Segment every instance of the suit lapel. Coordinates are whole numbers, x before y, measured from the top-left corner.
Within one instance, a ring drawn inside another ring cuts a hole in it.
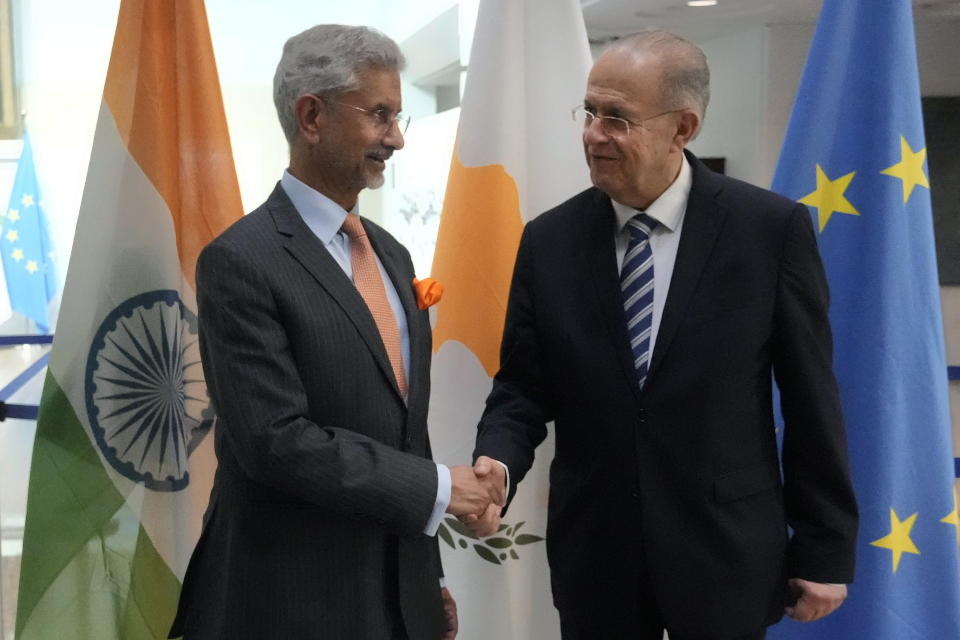
[[[690,153],[686,152],[693,171],[692,185],[685,214],[679,246],[666,302],[660,324],[648,375],[652,377],[660,365],[683,319],[700,277],[714,246],[726,215],[726,210],[715,198],[722,188],[722,183],[715,175]]]
[[[312,276],[323,289],[334,299],[354,325],[379,366],[398,394],[395,377],[380,334],[372,315],[356,288],[319,240],[304,222],[279,183],[268,199],[267,204],[285,248]]]
[[[627,331],[619,280],[619,267],[616,263],[616,254],[614,242],[616,231],[615,215],[609,198],[597,189],[593,189],[594,198],[593,204],[583,218],[585,225],[581,247],[581,268],[584,273],[589,273],[592,280],[595,306],[599,308],[621,368],[638,400],[640,392]]]

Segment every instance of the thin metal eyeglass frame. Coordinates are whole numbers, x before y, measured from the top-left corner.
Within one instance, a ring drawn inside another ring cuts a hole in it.
[[[587,111],[586,106],[581,104],[575,107],[571,110],[571,115],[575,123],[578,119],[578,112],[584,113],[584,129],[587,129],[592,123],[594,119],[600,119],[601,128],[605,135],[612,138],[629,137],[631,125],[645,130],[644,123],[662,116],[674,113],[685,111],[686,108],[675,109],[662,112],[642,119],[637,122],[632,122],[626,119],[615,116],[603,116]],[[609,132],[604,123],[609,121],[616,121],[624,123],[626,129],[626,133],[614,132]]]
[[[405,134],[411,121],[411,116],[398,111],[398,113],[392,116],[390,120],[379,123],[388,129],[395,124],[398,126],[401,135]],[[372,110],[339,101],[333,101],[334,103],[380,118],[377,114],[382,110]],[[309,94],[325,102],[325,97],[315,94]]]

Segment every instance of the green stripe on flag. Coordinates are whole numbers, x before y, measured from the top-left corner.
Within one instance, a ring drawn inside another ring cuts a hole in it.
[[[48,372],[42,395],[31,468],[15,635],[20,640],[59,638],[119,638],[134,640],[165,637],[174,614],[180,585],[140,525],[139,516],[127,504],[104,469],[98,454],[53,375]]]

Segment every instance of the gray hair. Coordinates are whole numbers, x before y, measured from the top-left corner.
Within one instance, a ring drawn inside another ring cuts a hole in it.
[[[611,44],[607,51],[621,50],[638,54],[653,53],[662,65],[661,86],[662,109],[693,108],[703,121],[710,96],[710,74],[705,54],[700,48],[678,35],[662,30],[651,30],[630,35],[618,40]]]
[[[401,71],[406,63],[397,43],[378,31],[364,26],[317,25],[287,40],[274,77],[274,100],[281,126],[288,141],[293,143],[298,133],[294,112],[295,101],[304,95],[334,96],[359,88],[358,74],[369,68]]]

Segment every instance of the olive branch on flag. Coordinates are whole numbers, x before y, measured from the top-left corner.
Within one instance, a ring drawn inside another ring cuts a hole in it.
[[[443,523],[439,524],[438,533],[439,537],[453,549],[466,549],[472,546],[479,556],[490,563],[499,565],[505,563],[508,557],[514,560],[520,559],[515,547],[543,541],[543,537],[526,533],[518,535],[518,531],[526,523],[522,521],[515,525],[501,524],[497,532],[485,538],[480,538],[464,524],[454,517],[446,517],[445,521],[447,526]]]

